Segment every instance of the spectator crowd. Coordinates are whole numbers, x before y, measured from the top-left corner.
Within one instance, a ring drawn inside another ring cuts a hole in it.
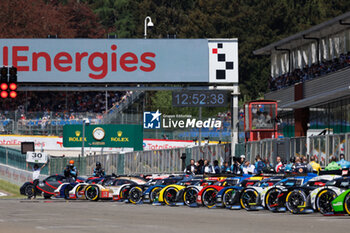
[[[302,82],[313,79],[344,68],[350,66],[350,51],[346,54],[342,54],[337,58],[327,61],[320,62],[319,64],[313,64],[310,66],[306,65],[303,69],[296,69],[291,72],[283,74],[277,77],[270,77],[269,82],[269,90],[273,91],[287,87],[292,85],[296,83]]]
[[[307,173],[318,173],[321,171],[321,167],[317,160],[316,156],[311,156],[309,160],[306,156],[298,157],[293,157],[288,161],[282,161],[281,157],[279,156],[276,157],[275,165],[273,165],[266,159],[262,159],[259,154],[255,158],[255,163],[251,164],[249,160],[246,160],[245,155],[241,155],[240,158],[234,158],[232,165],[229,165],[229,161],[225,161],[222,166],[219,166],[218,160],[214,161],[213,165],[211,165],[209,160],[200,159],[200,160],[196,162],[192,159],[189,165],[185,168],[184,172],[187,174],[233,174],[237,175],[248,174],[277,173],[298,173],[302,174]],[[331,156],[329,164],[325,167],[325,171],[346,169],[350,168],[350,162],[345,160],[344,154],[340,154],[340,159],[338,160],[336,156]]]

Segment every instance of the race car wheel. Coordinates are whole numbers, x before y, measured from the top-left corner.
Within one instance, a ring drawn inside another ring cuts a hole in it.
[[[268,210],[273,211],[278,208],[281,207],[280,196],[282,192],[281,189],[277,188],[272,188],[274,189],[270,189],[266,194],[265,199],[265,206]]]
[[[69,191],[71,191],[74,187],[70,184],[68,184],[65,188],[64,193],[64,197],[65,199],[69,199]]]
[[[344,209],[347,214],[350,215],[350,193],[349,193],[345,196],[344,201]]]
[[[98,187],[99,186],[94,185],[90,185],[86,187],[85,192],[85,196],[87,200],[94,201],[98,201],[100,195],[100,191]]]
[[[202,195],[202,199],[203,203],[206,207],[211,208],[215,206],[216,204],[216,196],[218,191],[216,189],[212,188],[207,188]]]
[[[304,192],[300,190],[294,190],[290,192],[289,192],[286,198],[286,205],[288,209],[291,213],[297,213],[301,212],[305,209],[307,200],[306,196]]]
[[[167,204],[165,205],[171,205],[176,203],[176,200],[178,189],[174,188],[175,187],[170,187],[165,190],[163,196],[164,194],[164,198],[163,198],[165,203]]]
[[[223,199],[222,201],[224,206],[227,207],[228,207],[234,204],[234,200],[237,193],[238,192],[234,189],[230,188],[228,189],[224,192]]]
[[[26,186],[25,189],[25,194],[28,198],[32,198],[30,197],[34,196],[34,186],[31,184],[30,184]]]
[[[323,214],[333,212],[332,202],[337,196],[335,192],[329,189],[325,189],[323,190],[317,194],[316,199],[316,208],[319,212]]]
[[[245,189],[242,193],[240,197],[240,203],[242,208],[244,209],[248,209],[253,206],[256,206],[258,204],[258,200],[259,196],[256,190],[252,189]]]
[[[190,188],[186,190],[185,190],[183,198],[184,202],[187,206],[189,206],[195,203],[196,203],[197,196],[198,194],[198,190],[195,188]]]
[[[156,187],[152,189],[149,196],[150,199],[150,203],[153,203],[159,194],[159,192],[160,192],[162,188],[160,187]]]
[[[132,204],[136,204],[140,202],[142,199],[142,189],[140,187],[134,186],[136,187],[131,188],[129,192],[129,200]]]
[[[83,190],[86,185],[79,185],[76,187],[75,194],[77,199],[79,199],[83,196],[78,193],[82,190]]]

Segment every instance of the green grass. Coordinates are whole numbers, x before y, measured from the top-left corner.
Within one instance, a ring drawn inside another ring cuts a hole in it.
[[[19,192],[20,187],[16,185],[0,179],[0,190],[10,194],[9,196],[4,197],[0,197],[0,199],[13,198],[22,198],[24,197],[20,195],[20,190]]]

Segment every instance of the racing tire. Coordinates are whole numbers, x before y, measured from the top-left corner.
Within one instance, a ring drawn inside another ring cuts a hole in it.
[[[122,188],[121,189],[119,194],[120,200],[124,200],[128,199],[129,189],[130,187],[128,186],[126,186]]]
[[[85,196],[87,200],[94,201],[98,201],[100,196],[100,191],[98,186],[94,185],[88,185],[85,190]]]
[[[344,210],[349,216],[350,214],[350,193],[349,193],[345,196],[344,201]]]
[[[273,211],[280,207],[282,207],[280,203],[281,203],[279,195],[282,193],[282,190],[278,188],[273,188],[269,190],[268,190],[265,197],[265,208],[266,208],[271,211]]]
[[[128,195],[129,202],[133,204],[137,204],[137,203],[141,202],[142,198],[142,194],[143,192],[141,188],[137,186],[136,186],[132,188],[131,188]]]
[[[162,188],[160,187],[156,187],[152,189],[149,196],[150,202],[151,204],[155,201],[158,196],[160,191],[161,191]]]
[[[178,191],[178,189],[174,187],[170,187],[165,190],[163,195],[163,199],[166,205],[172,205],[176,204],[176,199]]]
[[[259,199],[259,195],[257,191],[253,189],[250,188],[248,189],[243,190],[240,196],[240,204],[243,209],[249,209],[253,206],[257,206],[258,204]]]
[[[196,188],[190,188],[186,190],[185,189],[183,196],[183,198],[185,205],[190,206],[191,206],[191,205],[196,203],[197,196],[199,192]]]
[[[330,213],[334,211],[332,206],[332,202],[337,196],[337,195],[333,190],[327,189],[323,189],[317,194],[316,199],[316,210],[323,214]]]
[[[76,198],[77,199],[79,199],[83,196],[78,193],[85,188],[83,187],[86,187],[86,185],[78,185],[76,188],[75,192]]]
[[[226,190],[225,191],[223,195],[222,204],[223,202],[224,207],[228,207],[234,205],[235,195],[236,197],[237,191],[238,190],[231,188],[230,188]]]
[[[202,197],[202,201],[205,207],[206,206],[207,208],[211,208],[215,207],[216,203],[216,196],[218,192],[215,188],[208,188],[203,192]]]
[[[301,212],[304,210],[305,210],[307,199],[307,197],[303,190],[294,190],[290,192],[289,192],[286,198],[286,206],[289,211],[294,214],[296,214]]]
[[[30,184],[26,186],[24,192],[27,197],[30,198],[34,196],[34,186],[31,184]]]

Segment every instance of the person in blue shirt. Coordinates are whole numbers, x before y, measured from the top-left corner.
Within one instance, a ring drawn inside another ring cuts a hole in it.
[[[295,162],[295,157],[291,157],[290,159],[290,163],[288,163],[285,167],[285,172],[289,173],[293,171],[293,166]]]
[[[220,174],[221,170],[219,166],[218,160],[215,160],[214,163],[214,168],[215,174]]]
[[[221,172],[224,173],[231,173],[231,170],[228,162],[226,161],[225,160],[224,165],[221,166]]]
[[[264,162],[261,159],[260,155],[258,154],[255,159],[256,160],[255,167],[255,173],[257,174],[261,174],[263,170],[266,166]]]
[[[350,162],[345,160],[345,156],[344,154],[340,154],[340,158],[339,156],[340,159],[337,163],[343,168],[341,169],[346,169],[350,167]]]
[[[74,183],[77,178],[78,174],[77,169],[74,165],[74,160],[70,160],[69,163],[64,171],[65,178],[71,183]]]

